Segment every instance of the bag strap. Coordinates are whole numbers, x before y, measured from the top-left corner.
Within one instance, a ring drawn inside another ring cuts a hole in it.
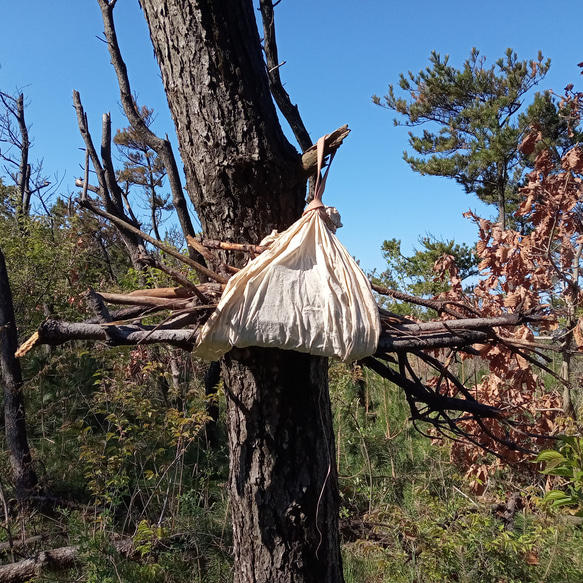
[[[323,177],[322,174],[322,169],[324,162],[324,158],[325,142],[326,136],[322,136],[317,143],[317,176],[314,197],[313,199],[306,208],[303,214],[315,209],[324,208],[325,206],[322,202],[322,196],[324,191],[327,178],[332,161],[335,155],[334,151],[330,156],[329,162]]]

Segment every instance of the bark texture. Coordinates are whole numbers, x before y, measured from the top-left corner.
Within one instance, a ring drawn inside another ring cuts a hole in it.
[[[4,408],[6,443],[11,467],[13,474],[17,498],[21,501],[27,498],[37,485],[37,478],[32,466],[31,456],[26,433],[24,398],[22,390],[22,375],[20,363],[14,355],[18,347],[17,334],[13,304],[4,255],[0,249],[0,364],[1,376],[4,393]]]
[[[274,229],[284,230],[301,215],[305,197],[305,179],[300,156],[283,135],[271,97],[252,0],[141,0],[175,125],[186,175],[188,192],[200,219],[205,237],[236,243],[256,244]],[[230,434],[232,515],[234,531],[235,575],[236,582],[342,582],[338,536],[336,482],[333,470],[322,490],[332,457],[332,432],[326,362],[320,358],[271,350],[253,349],[226,357],[222,372],[229,389],[228,429]],[[245,255],[221,250],[232,265],[242,265]]]
[[[226,356],[223,370],[229,422],[229,441],[231,460],[229,481],[234,529],[234,556],[246,558],[237,562],[234,583],[261,582],[334,582],[342,580],[341,560],[338,542],[338,495],[331,413],[327,377],[327,359],[276,349],[234,350]]]
[[[302,174],[299,155],[286,139],[280,127],[270,93],[252,3],[247,0],[227,0],[223,2],[170,0],[141,0],[144,10],[177,132],[187,183],[187,190],[199,216],[206,237],[227,241],[255,244],[272,230],[285,228],[298,218],[303,208],[305,196],[305,180]]]

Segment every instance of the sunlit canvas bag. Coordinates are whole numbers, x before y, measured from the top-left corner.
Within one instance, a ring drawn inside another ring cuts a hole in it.
[[[368,280],[358,265],[332,232],[334,228],[321,201],[325,177],[316,186],[316,196],[301,218],[279,236],[270,247],[229,280],[217,309],[201,330],[195,352],[199,356],[212,360],[218,359],[233,347],[241,348],[250,346],[275,347],[350,361],[372,355],[376,350],[380,333],[379,313]],[[319,166],[323,160],[323,141],[319,145]]]

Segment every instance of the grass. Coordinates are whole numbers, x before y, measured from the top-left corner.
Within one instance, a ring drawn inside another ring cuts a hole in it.
[[[210,449],[203,434],[196,432],[196,412],[204,409],[204,389],[196,383],[197,374],[184,375],[178,387],[167,389],[164,366],[159,366],[149,353],[106,350],[58,355],[48,363],[40,357],[29,372],[28,395],[33,447],[43,462],[41,470],[44,485],[81,503],[78,508],[60,508],[7,520],[0,531],[0,540],[44,534],[44,540],[31,551],[80,543],[82,567],[62,574],[43,574],[40,580],[118,583],[220,583],[232,581],[231,534],[227,491],[228,457],[225,445]],[[451,462],[448,444],[433,443],[413,429],[404,395],[397,388],[358,367],[332,363],[330,371],[337,465],[340,479],[343,564],[346,583],[432,583],[436,582],[491,583],[562,583],[583,581],[582,532],[541,504],[542,489],[533,487],[519,472],[503,471],[492,477],[485,498],[472,495],[460,469]],[[491,507],[518,490],[526,505],[516,516],[511,532]],[[111,544],[121,537],[132,537],[139,554],[128,559]],[[225,444],[224,418],[219,425],[219,442]],[[81,505],[97,504],[102,508],[93,514]],[[162,352],[155,355],[160,361],[173,355]],[[128,382],[129,366],[137,371]],[[168,405],[177,409],[169,418]]]

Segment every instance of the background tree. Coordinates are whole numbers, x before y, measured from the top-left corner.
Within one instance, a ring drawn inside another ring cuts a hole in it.
[[[247,0],[238,0],[224,4],[151,0],[142,2],[178,136],[188,189],[206,237],[238,243],[257,243],[274,229],[281,231],[299,217],[304,206],[306,177],[301,158],[284,136],[273,104],[252,3]],[[273,349],[250,349],[228,353],[222,367],[227,403],[227,418],[230,452],[230,493],[233,528],[236,581],[342,581],[338,527],[338,495],[333,458],[334,444],[327,380],[327,359]],[[123,108],[133,127],[139,127],[151,144],[155,142],[135,109],[124,64],[116,40],[112,14],[115,3],[99,0],[111,57],[119,80]],[[98,189],[102,196],[117,192],[108,182],[108,162],[98,160],[85,129],[87,124],[77,98],[78,117],[94,167],[105,170]],[[175,40],[180,39],[180,68],[174,67],[178,49]],[[241,266],[243,258],[235,255],[232,260]],[[263,4],[268,12],[272,10],[271,1]]]
[[[402,254],[400,240],[394,239],[384,241],[381,248],[383,256],[387,263],[385,271],[373,276],[373,280],[375,284],[407,294],[423,298],[430,298],[438,295],[450,288],[450,282],[442,277],[435,271],[435,264],[445,255],[454,257],[455,262],[458,267],[461,281],[478,274],[477,266],[479,262],[474,249],[470,248],[465,244],[457,244],[453,241],[445,241],[439,240],[432,236],[427,236],[419,239],[421,249],[414,249],[412,255],[406,256]],[[414,313],[419,317],[428,317],[428,313],[423,311],[422,307],[400,302],[393,301],[388,306],[392,312],[408,314]]]
[[[118,172],[118,181],[125,184],[125,196],[127,197],[132,186],[136,186],[142,190],[148,203],[152,231],[158,240],[163,240],[159,231],[159,225],[162,219],[162,212],[172,210],[172,205],[169,201],[169,196],[159,195],[159,190],[162,186],[167,173],[161,157],[153,150],[148,142],[144,140],[140,133],[130,126],[121,130],[117,130],[114,141],[124,161],[124,168]],[[138,113],[144,122],[145,126],[149,128],[154,119],[154,111],[143,105]]]
[[[511,49],[491,67],[487,67],[485,58],[475,48],[459,70],[449,64],[449,56],[442,57],[436,52],[431,53],[430,66],[416,74],[400,75],[399,87],[409,95],[409,99],[398,97],[392,84],[383,100],[374,95],[374,102],[400,114],[406,120],[395,119],[395,124],[413,127],[425,124],[431,126],[420,135],[410,134],[409,144],[420,157],[411,156],[405,151],[404,158],[414,171],[424,174],[452,178],[462,186],[467,193],[475,193],[481,200],[498,207],[498,223],[505,228],[509,204],[517,202],[516,194],[530,160],[517,149],[522,137],[531,125],[545,127],[546,137],[559,147],[569,138],[565,122],[558,115],[557,108],[549,93],[537,94],[531,106],[525,111],[523,106],[529,91],[544,78],[550,68],[550,60],[544,61],[541,52],[536,60],[520,61]]]
[[[25,117],[25,100],[23,92],[13,96],[0,91],[0,103],[2,107],[0,114],[0,144],[4,145],[0,149],[0,157],[6,164],[4,168],[6,175],[12,179],[15,187],[16,205],[19,215],[25,217],[29,215],[32,195],[36,195],[40,198],[43,191],[50,186],[50,182],[43,174],[42,163],[33,164],[30,160],[30,150],[32,145]]]
[[[36,474],[33,467],[26,429],[25,405],[24,401],[22,372],[19,360],[14,356],[18,346],[17,329],[11,290],[4,255],[0,249],[0,371],[3,388],[4,406],[4,417],[6,441],[10,464],[14,478],[16,495],[19,501],[24,501],[33,493],[38,481]]]

